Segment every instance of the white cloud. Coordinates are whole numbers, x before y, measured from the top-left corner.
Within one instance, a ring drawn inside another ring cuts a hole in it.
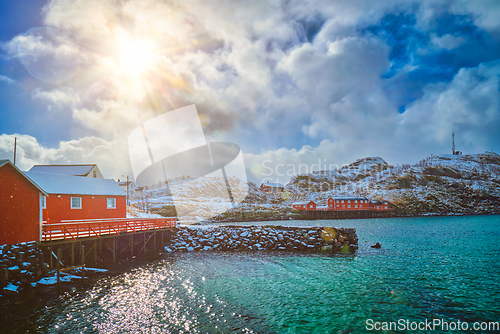
[[[37,99],[50,105],[54,105],[61,108],[67,107],[72,108],[76,107],[80,101],[80,98],[77,92],[70,88],[64,88],[47,91],[42,90],[39,88],[35,88],[32,92],[33,99]]]
[[[38,88],[32,91],[32,97],[71,113],[74,119],[98,137],[63,142],[55,151],[40,149],[49,161],[63,160],[66,153],[68,161],[96,159],[110,165],[102,168],[116,169],[114,161],[128,162],[115,154],[128,155],[121,147],[130,131],[142,122],[164,112],[194,103],[203,116],[202,121],[211,139],[234,141],[245,150],[259,153],[245,155],[253,165],[269,158],[278,163],[316,163],[318,158],[327,159],[329,163],[346,164],[360,157],[379,155],[391,162],[410,162],[447,147],[449,132],[453,129],[461,130],[468,143],[467,149],[491,148],[492,140],[481,127],[498,125],[497,115],[496,64],[484,64],[474,69],[462,70],[450,84],[427,85],[423,97],[413,102],[402,115],[386,90],[387,80],[381,77],[391,65],[389,61],[390,48],[387,42],[359,31],[359,26],[377,22],[390,10],[417,9],[418,26],[424,31],[431,20],[446,5],[447,1],[426,1],[415,8],[415,1],[396,0],[384,2],[370,1],[281,2],[255,1],[245,3],[230,1],[161,2],[152,0],[118,1],[56,0],[44,6],[44,22],[52,28],[17,37],[7,45],[12,55],[21,56],[30,67],[42,58],[47,65],[56,60],[63,60],[69,65],[60,72],[41,71],[36,65],[30,72],[36,77],[55,83],[54,78],[63,78],[52,88]],[[154,65],[144,77],[131,77],[118,73],[120,40],[143,38],[155,43]],[[454,2],[452,8],[457,14],[467,9],[479,14],[473,19],[493,29],[493,24],[485,6]],[[436,48],[455,49],[464,42],[463,37],[451,35],[431,36]],[[308,41],[306,24],[322,27],[313,40]],[[238,142],[249,131],[255,134],[245,143]],[[74,71],[71,59],[77,59],[78,70]],[[17,48],[21,43],[25,54],[19,55]],[[305,144],[322,142],[314,148]],[[47,42],[38,38],[48,34]],[[256,142],[267,145],[261,149]]]
[[[8,84],[14,84],[15,82],[15,81],[6,76],[0,75],[0,82],[6,82]]]
[[[126,142],[114,141],[108,141],[95,137],[85,137],[80,139],[60,142],[59,147],[55,148],[48,148],[38,143],[37,139],[31,136],[15,134],[10,135],[2,134],[0,138],[0,159],[8,159],[13,161],[14,138],[17,137],[17,145],[16,164],[22,171],[29,170],[34,164],[67,164],[90,163],[97,163],[106,178],[117,178],[124,174],[130,174],[130,166],[129,162]]]

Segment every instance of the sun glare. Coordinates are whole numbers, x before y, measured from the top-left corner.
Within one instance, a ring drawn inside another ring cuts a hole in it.
[[[142,74],[151,67],[154,57],[152,45],[146,41],[140,40],[128,40],[122,42],[119,49],[118,62],[118,71],[120,74],[124,74],[136,76]]]

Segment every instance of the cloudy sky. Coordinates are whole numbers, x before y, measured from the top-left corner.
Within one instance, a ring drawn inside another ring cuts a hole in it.
[[[496,1],[406,1],[402,0],[286,1],[51,0],[1,1],[0,7],[0,158],[12,159],[14,136],[18,138],[17,164],[24,170],[35,164],[62,163],[98,163],[105,176],[116,178],[131,173],[126,137],[140,124],[163,113],[193,104],[197,107],[206,137],[212,141],[225,141],[238,144],[244,154],[249,179],[257,183],[265,179],[286,182],[301,163],[316,168],[318,163],[342,165],[366,156],[380,156],[391,164],[414,163],[432,154],[451,153],[451,133],[456,132],[456,148],[466,154],[500,150],[500,3]]]

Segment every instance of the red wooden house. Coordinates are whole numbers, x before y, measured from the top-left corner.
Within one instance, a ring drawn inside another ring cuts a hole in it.
[[[375,202],[371,202],[370,205],[371,209],[377,211],[392,211],[392,210],[389,206],[388,202],[386,201],[373,201]]]
[[[21,242],[41,240],[40,222],[56,223],[63,220],[122,218],[126,218],[126,194],[114,180],[34,172],[22,172],[8,160],[0,160],[0,183],[2,187],[0,194],[0,244],[12,244]]]
[[[363,210],[371,210],[370,205],[371,202],[365,197],[338,197],[334,198],[328,198],[328,207],[332,210],[338,211]]]
[[[312,201],[308,201],[310,202],[296,202],[292,204],[292,207],[296,209],[297,210],[301,211],[316,210],[316,203]]]
[[[274,192],[272,193],[279,192],[283,192],[284,190],[284,186],[280,183],[271,183],[267,181],[266,183],[262,183],[260,187],[261,191],[266,192]]]
[[[97,219],[122,218],[126,218],[126,192],[114,181],[109,179],[91,178],[44,173],[32,172],[25,172],[25,174],[45,191],[50,195],[45,200],[43,211],[43,220],[49,223],[55,223],[64,220]]]
[[[48,196],[48,193],[41,188],[8,160],[0,160],[0,244],[12,244],[40,240],[40,226],[42,219],[42,212],[43,196]]]

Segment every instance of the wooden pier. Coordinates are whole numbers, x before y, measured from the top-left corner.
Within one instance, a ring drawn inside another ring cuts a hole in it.
[[[132,258],[136,256],[146,256],[156,254],[162,249],[165,243],[171,236],[176,226],[176,218],[121,218],[117,219],[69,220],[58,223],[43,223],[41,230],[41,247],[45,263],[49,263],[50,269],[60,268],[77,267],[88,265],[96,266],[100,263],[115,264],[117,260],[125,258]]]

